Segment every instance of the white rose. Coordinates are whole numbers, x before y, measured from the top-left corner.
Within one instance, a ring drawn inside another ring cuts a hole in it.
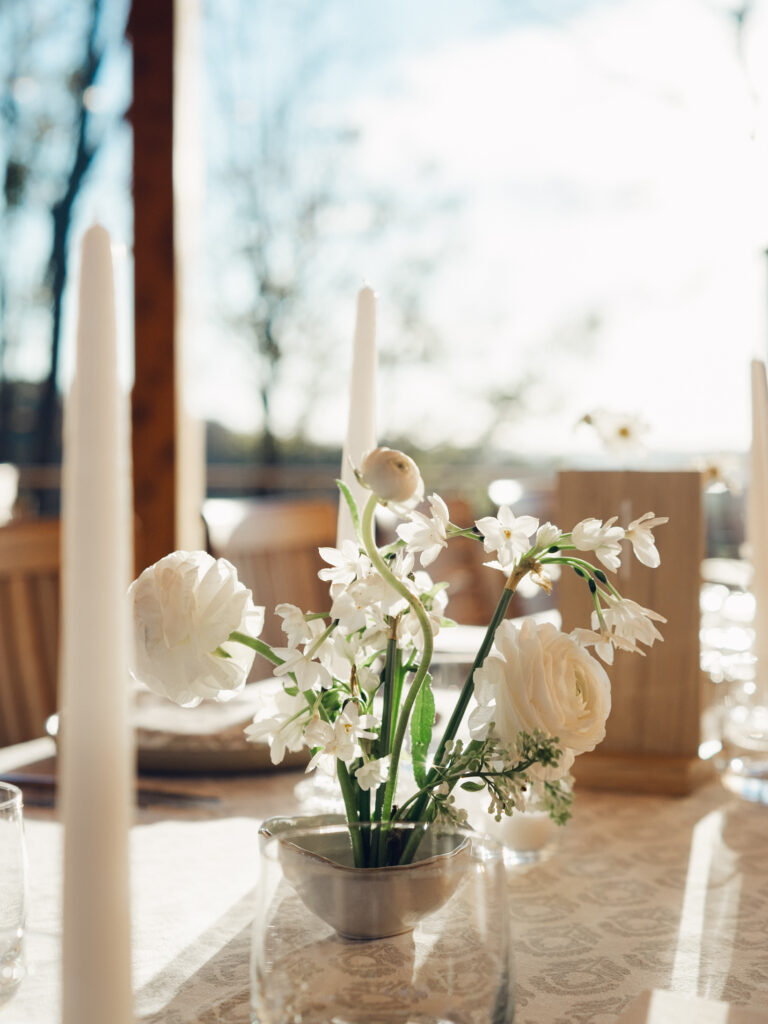
[[[133,676],[156,693],[184,706],[194,707],[204,698],[227,700],[243,687],[256,653],[252,649],[239,643],[228,642],[228,638],[235,629],[256,637],[263,627],[264,609],[253,605],[251,593],[238,579],[236,569],[225,559],[216,560],[207,553],[176,551],[144,570],[128,589],[134,624]]]
[[[519,629],[507,619],[499,626],[494,641],[499,654],[491,654],[475,673],[476,692],[481,705],[494,704],[495,733],[505,743],[513,743],[520,731],[531,732],[538,729],[550,737],[557,737],[564,752],[559,768],[567,770],[575,755],[593,749],[605,737],[605,725],[611,706],[610,681],[601,664],[568,636],[549,623],[538,624],[527,619]]]

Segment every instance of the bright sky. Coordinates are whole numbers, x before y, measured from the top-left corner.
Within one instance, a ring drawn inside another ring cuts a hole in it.
[[[489,421],[487,394],[535,376],[528,414],[500,426],[493,439],[507,450],[529,453],[569,452],[591,442],[573,425],[583,413],[600,406],[641,414],[651,425],[650,445],[662,451],[745,449],[749,439],[748,379],[750,357],[768,355],[768,260],[768,200],[764,97],[768,99],[768,82],[749,81],[768,65],[754,56],[768,53],[765,3],[757,5],[748,39],[750,63],[737,60],[736,33],[727,5],[696,0],[621,0],[576,4],[570,17],[512,20],[490,32],[452,33],[425,48],[395,44],[349,88],[331,99],[340,119],[362,126],[349,175],[375,189],[423,189],[415,169],[429,165],[431,188],[462,197],[447,226],[444,216],[435,228],[439,254],[421,292],[422,311],[445,350],[439,365],[382,370],[379,417],[383,436],[403,427],[421,442],[477,439]],[[365,278],[379,291],[379,343],[383,356],[395,343],[396,297],[385,289],[394,265],[415,251],[430,252],[429,228],[408,221],[389,226],[386,245],[350,244],[347,271],[360,282]],[[334,387],[310,412],[309,427],[317,440],[337,442],[343,437],[354,302],[352,291],[318,298],[318,312],[336,334],[339,362]],[[233,349],[219,363],[229,422],[245,430],[259,425],[253,365]],[[297,396],[313,382],[298,360],[289,366],[279,393],[283,428],[288,430],[296,418]],[[221,392],[212,367],[195,399],[201,412],[222,415]],[[240,396],[232,391],[234,377],[244,382]]]

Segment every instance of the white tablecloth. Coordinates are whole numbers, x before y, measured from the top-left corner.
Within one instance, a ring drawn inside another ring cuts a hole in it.
[[[564,830],[557,854],[547,863],[524,872],[509,872],[509,888],[516,935],[518,1024],[611,1024],[644,989],[661,988],[720,999],[768,1014],[768,807],[740,802],[713,783],[687,799],[577,792],[574,820]],[[134,970],[137,1020],[151,1024],[248,1024],[249,924],[256,874],[256,839],[259,819],[296,808],[293,788],[301,775],[277,773],[271,776],[168,780],[167,786],[218,795],[219,803],[142,809],[132,833]],[[1,1024],[58,1024],[59,1012],[60,870],[61,830],[52,811],[26,809],[31,891],[28,942],[30,972],[13,1000],[0,1011]]]

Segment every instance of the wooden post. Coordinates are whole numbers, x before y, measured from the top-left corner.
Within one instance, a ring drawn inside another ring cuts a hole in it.
[[[646,658],[617,650],[614,663],[608,670],[612,683],[612,706],[605,739],[596,751],[577,757],[573,772],[578,784],[604,789],[685,794],[711,774],[711,768],[698,757],[702,703],[702,676],[699,665],[700,577],[704,546],[704,527],[701,474],[697,472],[567,472],[558,475],[558,522],[566,528],[589,516],[604,519],[616,514],[622,527],[648,511],[671,520],[655,532],[662,565],[654,570],[640,564],[627,545],[619,572],[608,575],[623,595],[659,613],[669,621],[659,627],[665,639],[647,650]],[[558,601],[565,631],[588,624],[591,604],[584,580],[567,569],[558,584]]]
[[[133,101],[131,114],[134,136],[133,190],[134,200],[135,328],[135,380],[132,399],[133,477],[136,530],[135,549],[136,573],[175,548],[177,458],[175,336],[175,271],[173,169],[173,110],[174,0],[133,0],[128,30],[133,42]]]

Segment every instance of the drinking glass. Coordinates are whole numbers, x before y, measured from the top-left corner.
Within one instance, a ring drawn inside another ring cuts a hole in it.
[[[356,868],[350,854],[354,842],[376,843],[378,826],[339,823],[307,826],[299,819],[281,819],[287,824],[272,834],[261,832],[260,875],[252,937],[251,976],[251,1024],[510,1024],[514,1017],[512,956],[502,847],[495,840],[458,826],[390,825],[403,848],[414,831],[429,832],[411,864],[372,868]]]
[[[23,829],[22,810],[22,792],[15,786],[0,782],[0,1007],[11,998],[24,976],[24,941],[26,894],[26,858]]]

